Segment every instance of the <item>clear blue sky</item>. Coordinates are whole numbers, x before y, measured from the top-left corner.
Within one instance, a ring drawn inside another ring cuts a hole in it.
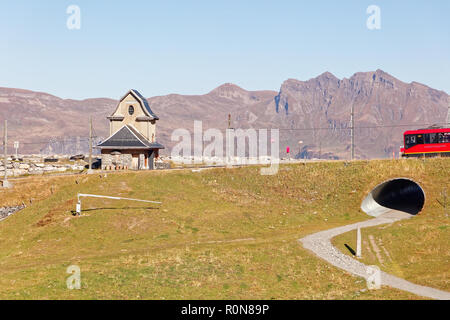
[[[231,82],[250,90],[270,89],[278,90],[282,82],[290,77],[304,81],[328,70],[340,78],[350,77],[354,72],[381,69],[406,82],[417,81],[450,93],[450,1],[404,1],[366,0],[351,1],[251,0],[155,1],[47,0],[33,1],[13,0],[0,3],[0,86],[21,88],[46,92],[65,98],[111,97],[118,98],[129,88],[136,88],[147,96],[163,95],[168,93],[203,94],[226,82]],[[381,7],[381,30],[368,30],[366,9],[371,3]],[[67,6],[77,4],[81,10],[81,30],[67,30]]]

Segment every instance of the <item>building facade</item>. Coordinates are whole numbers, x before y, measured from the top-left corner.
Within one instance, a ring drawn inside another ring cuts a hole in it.
[[[110,121],[110,136],[99,144],[96,147],[101,150],[102,160],[102,169],[106,170],[117,169],[147,170],[151,170],[155,168],[155,159],[159,157],[159,150],[165,148],[156,141],[156,122],[159,118],[152,111],[147,100],[136,90],[132,89],[120,99],[118,105],[112,115],[106,118]]]

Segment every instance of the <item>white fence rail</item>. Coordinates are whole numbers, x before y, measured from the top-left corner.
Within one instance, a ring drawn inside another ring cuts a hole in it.
[[[146,200],[137,199],[120,197],[107,196],[101,195],[86,194],[79,193],[77,196],[78,201],[76,205],[76,211],[77,215],[81,215],[81,198],[84,197],[101,198],[117,200],[123,200],[134,201],[150,203],[158,204],[162,204],[162,202]]]

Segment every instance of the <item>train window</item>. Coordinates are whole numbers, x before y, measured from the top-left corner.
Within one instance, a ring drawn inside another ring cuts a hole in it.
[[[450,143],[450,132],[446,132],[448,133],[439,133],[439,143]]]
[[[438,135],[435,133],[431,133],[429,134],[430,138],[430,143],[435,144],[433,143],[438,143]]]
[[[417,134],[417,144],[423,144],[424,142],[424,140],[423,135],[419,134],[418,136]]]
[[[421,134],[405,135],[404,139],[406,149],[413,147],[416,145],[425,144],[449,143],[450,143],[450,132],[441,132],[439,133],[429,133]]]
[[[406,135],[405,138],[405,147],[408,148],[409,148],[415,145],[416,143],[416,136],[414,135]]]

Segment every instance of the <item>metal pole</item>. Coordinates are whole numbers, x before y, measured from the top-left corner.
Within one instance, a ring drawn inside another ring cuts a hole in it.
[[[357,250],[356,254],[357,258],[361,258],[361,230],[359,226],[357,229]]]
[[[225,158],[226,165],[228,168],[233,166],[231,162],[232,160],[232,154],[234,157],[234,146],[235,148],[234,141],[234,136],[233,139],[233,143],[229,142],[228,142],[228,134],[232,135],[230,130],[233,129],[234,131],[234,128],[231,128],[231,114],[228,114],[228,128],[225,133],[226,133],[227,139],[227,145],[228,147],[228,143],[232,144],[233,148],[233,150],[228,150],[226,146],[226,148],[227,150]],[[230,139],[231,141],[231,138]]]
[[[80,200],[80,197],[89,197],[100,198],[104,198],[116,200],[126,200],[144,202],[151,203],[162,204],[162,202],[146,200],[137,199],[120,197],[106,196],[101,195],[85,194],[77,194],[78,200]]]
[[[447,124],[450,128],[450,97],[448,100],[448,110],[447,117],[446,122],[447,120]]]
[[[76,154],[80,154],[80,136],[77,136],[76,139]]]
[[[91,115],[90,120],[89,143],[89,172],[93,171],[92,170],[92,117]]]
[[[7,120],[5,120],[4,125],[4,184],[7,184]]]
[[[77,214],[81,214],[81,201],[80,197],[84,197],[103,198],[117,200],[125,200],[143,202],[159,204],[162,204],[162,202],[153,201],[137,199],[127,198],[120,197],[106,196],[101,195],[85,194],[80,194],[82,193],[76,195],[78,200],[76,206],[76,212]]]
[[[320,139],[319,146],[319,159],[321,159],[322,149],[322,142]]]
[[[351,160],[354,160],[354,105],[352,102],[351,109]]]

